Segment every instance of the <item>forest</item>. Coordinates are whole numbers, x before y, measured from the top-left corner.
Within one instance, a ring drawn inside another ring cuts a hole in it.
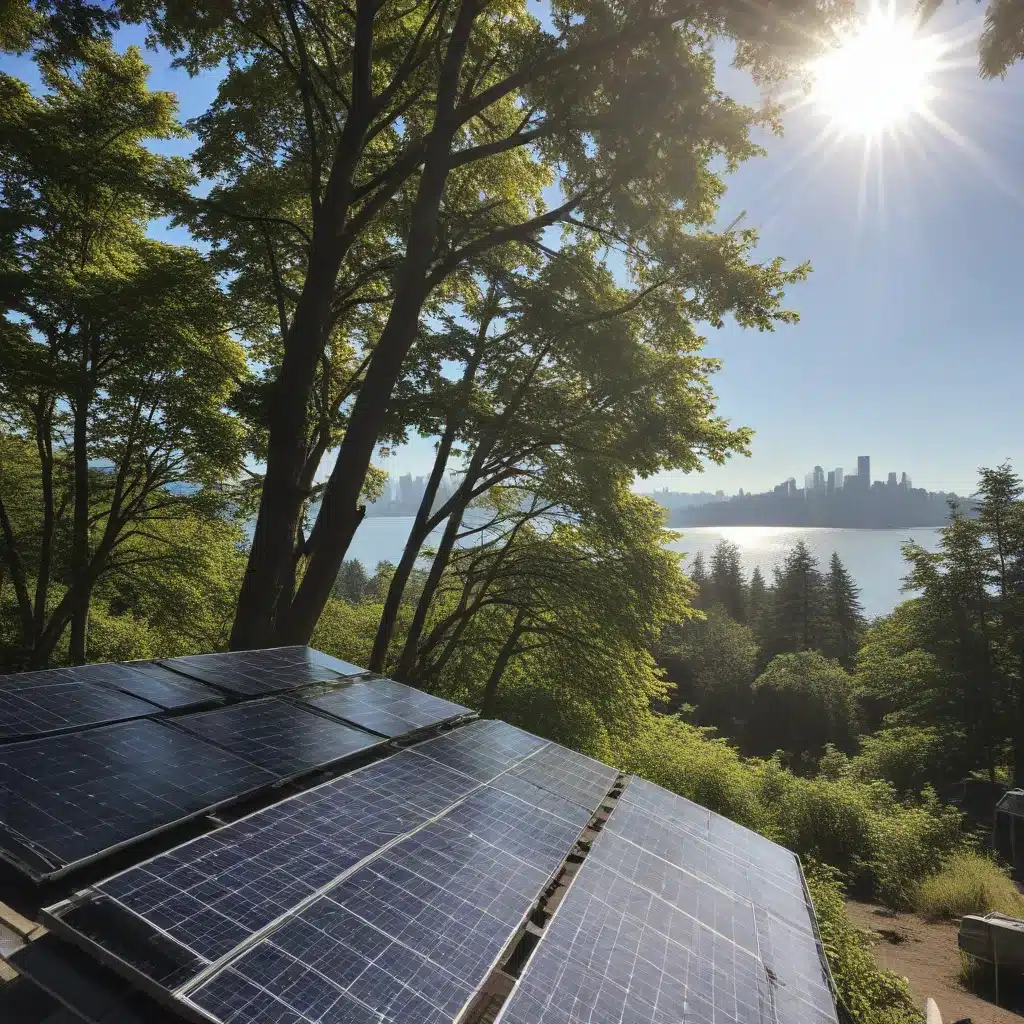
[[[690,472],[749,451],[752,431],[719,417],[704,336],[728,322],[761,333],[798,320],[785,294],[810,272],[807,264],[761,253],[756,231],[718,221],[727,174],[763,151],[758,140],[782,129],[780,109],[747,107],[720,90],[715,70],[723,54],[759,84],[786,79],[845,4],[776,0],[766,5],[645,0],[548,4],[543,19],[520,2],[269,0],[72,2],[0,2],[0,47],[32,72],[0,77],[0,671],[304,643],[461,702],[649,778],[784,843],[803,857],[839,994],[851,1021],[893,1023],[919,1019],[903,980],[876,969],[870,950],[842,912],[846,890],[898,907],[922,906],[954,868],[981,877],[985,908],[1015,909],[1006,875],[982,854],[971,824],[942,800],[949,784],[970,776],[1024,782],[1024,498],[1010,465],[981,471],[977,518],[951,517],[939,554],[906,548],[909,600],[875,623],[863,621],[853,567],[819,565],[799,546],[772,579],[745,575],[728,544],[685,573],[660,509],[633,484],[660,471]],[[434,439],[434,464],[402,558],[368,572],[345,557],[368,501],[383,490],[382,457],[414,436]],[[137,25],[186,74],[220,76],[210,107],[183,124],[174,94],[152,88],[143,51],[117,43],[120,28]],[[457,468],[459,485],[439,504],[440,483]]]

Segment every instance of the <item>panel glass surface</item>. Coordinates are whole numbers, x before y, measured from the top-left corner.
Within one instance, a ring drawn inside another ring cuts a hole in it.
[[[360,1019],[389,1022],[452,1022],[468,1002],[557,869],[579,829],[505,794],[484,789],[376,858],[324,894],[198,988],[189,1000],[216,1019],[234,1024],[270,1024],[286,1013],[303,1022]],[[254,986],[273,999],[255,996]]]
[[[440,737],[418,744],[413,748],[418,753],[457,770],[483,783],[489,782],[502,773],[522,762],[531,755],[548,746],[547,742],[500,721],[486,720],[476,722]]]
[[[176,709],[221,703],[224,699],[221,694],[201,682],[183,676],[155,662],[133,662],[120,664],[100,664],[80,666],[70,671],[73,677],[86,682],[105,685],[138,697],[165,709]]]
[[[30,673],[23,676],[8,677],[0,686],[0,742],[17,740],[153,715],[160,711],[155,705],[104,686],[75,681],[69,673],[47,679],[50,673]]]
[[[229,750],[284,779],[306,772],[379,745],[383,741],[378,737],[323,717],[277,698],[270,698],[176,718],[174,724]]]
[[[339,680],[345,676],[348,668],[355,668],[312,649],[303,647],[287,647],[275,649],[191,656],[163,660],[161,664],[174,671],[217,687],[232,694],[245,697],[261,696],[284,692],[315,683]]]
[[[364,858],[440,813],[477,786],[472,780],[407,751],[290,798],[109,879],[96,888],[153,929],[162,932],[205,963],[214,961],[321,889]]]
[[[0,748],[0,842],[10,847],[4,836],[40,855],[53,872],[87,859],[275,781],[273,774],[183,732],[153,721],[137,721]]]
[[[794,855],[746,830],[649,783],[633,779],[629,783],[498,1018],[504,1024],[598,1024],[638,1020],[667,1024],[681,1020],[707,1022],[764,1022],[770,1024],[835,1024],[836,1015]],[[724,845],[715,859],[713,843]]]
[[[512,768],[506,777],[514,776],[592,812],[596,809],[608,792],[618,775],[617,770],[559,745],[552,743],[527,760]]]
[[[397,737],[418,729],[436,725],[469,713],[469,709],[388,679],[381,678],[356,681],[333,691],[300,698],[305,702],[336,717],[387,737]]]

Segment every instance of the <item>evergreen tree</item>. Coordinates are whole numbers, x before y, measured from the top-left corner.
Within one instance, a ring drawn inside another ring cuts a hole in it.
[[[334,589],[334,595],[354,604],[362,600],[369,582],[369,577],[360,561],[356,559],[344,561],[336,579]]]
[[[849,671],[855,666],[861,633],[865,624],[862,606],[859,599],[860,590],[837,554],[833,552],[825,584],[827,622],[823,650],[827,657],[837,660]]]
[[[691,581],[697,586],[698,590],[693,599],[694,607],[704,607],[706,603],[709,579],[703,553],[697,551],[688,570],[688,575]]]
[[[762,637],[767,624],[766,620],[770,610],[771,597],[767,584],[759,567],[755,566],[752,572],[747,592],[747,622],[758,638]]]
[[[818,564],[803,541],[799,541],[787,556],[781,569],[776,569],[774,591],[770,619],[762,652],[765,661],[769,661],[778,654],[821,649],[823,642],[826,622],[825,615],[825,588]]]
[[[719,604],[731,618],[738,622],[745,624],[747,620],[747,599],[745,583],[742,572],[739,550],[734,543],[722,539],[716,546],[712,555],[709,585],[708,602]]]

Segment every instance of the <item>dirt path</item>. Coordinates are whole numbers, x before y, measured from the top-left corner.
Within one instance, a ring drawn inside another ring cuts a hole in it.
[[[847,900],[847,912],[857,927],[874,934],[877,939],[875,950],[879,964],[907,978],[916,1001],[922,1008],[927,997],[935,999],[945,1024],[950,1024],[964,1018],[970,1018],[974,1024],[1022,1024],[1021,1015],[999,1007],[965,990],[958,981],[959,959],[957,944],[957,925],[952,923],[927,923],[913,915],[889,916],[874,906]]]

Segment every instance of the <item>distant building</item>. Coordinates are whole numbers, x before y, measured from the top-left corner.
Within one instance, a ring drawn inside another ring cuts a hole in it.
[[[796,494],[797,490],[796,479],[791,477],[786,481],[787,493],[792,496]]]
[[[843,489],[844,483],[844,472],[842,467],[838,467],[833,471],[835,479],[835,488],[837,491]]]
[[[813,487],[814,491],[820,493],[825,491],[826,484],[826,480],[824,472],[821,466],[819,465],[814,467],[813,474]]]
[[[912,488],[911,480],[905,471],[901,474],[900,489],[909,492]]]
[[[887,486],[892,489],[896,489],[898,485],[898,478],[896,472],[889,472],[887,480]]]
[[[857,472],[859,486],[864,490],[869,490],[871,486],[870,456],[859,456],[857,461],[858,467],[858,474]]]
[[[814,477],[813,473],[806,473],[804,482],[805,484],[804,490],[806,495],[812,493],[814,485]]]

